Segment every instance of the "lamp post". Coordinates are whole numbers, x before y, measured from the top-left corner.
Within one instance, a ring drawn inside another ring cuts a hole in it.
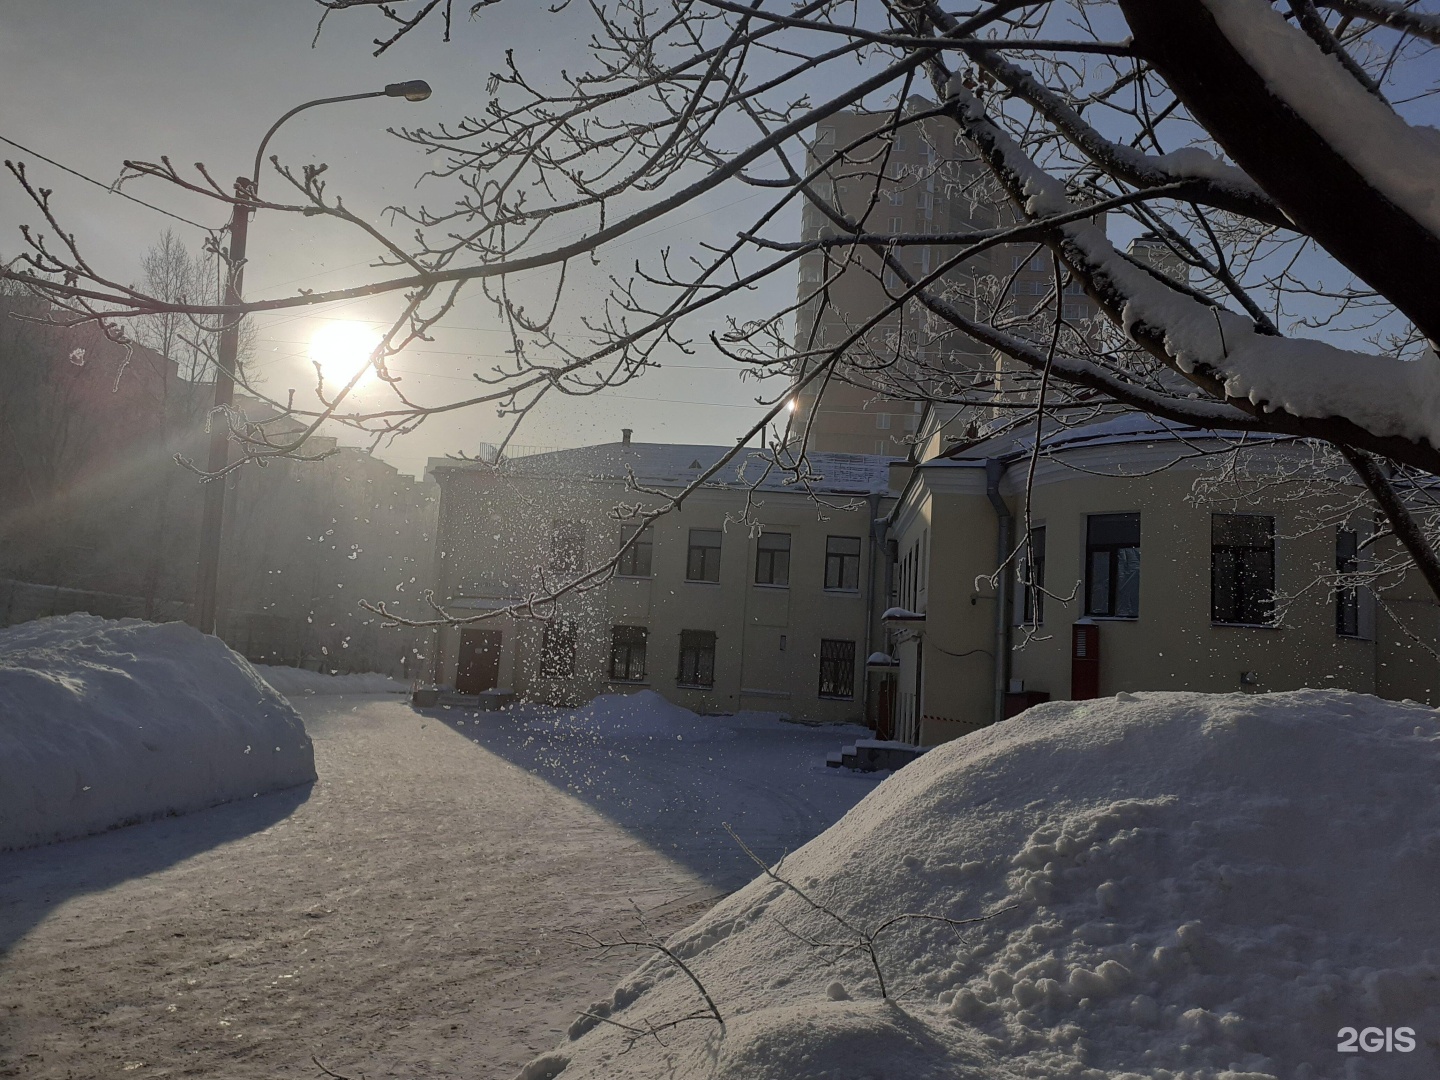
[[[258,187],[259,175],[266,145],[281,125],[297,113],[319,105],[378,97],[402,97],[408,101],[423,101],[431,95],[431,87],[421,79],[387,85],[383,90],[318,99],[304,103],[283,114],[266,132],[257,150],[251,177],[237,177],[230,229],[229,268],[225,299],[227,306],[241,304],[249,217]],[[215,633],[217,594],[224,510],[225,482],[215,477],[206,484],[200,544],[196,602],[194,611],[195,625],[203,634]],[[212,409],[208,472],[214,476],[228,465],[228,425],[218,423],[215,414],[232,403],[241,316],[237,316],[222,328],[218,345],[214,400]]]

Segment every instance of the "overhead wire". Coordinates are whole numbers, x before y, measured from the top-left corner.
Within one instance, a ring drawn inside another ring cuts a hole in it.
[[[108,185],[85,174],[50,158],[7,137],[0,135],[0,141],[83,180],[102,188],[108,192],[122,197],[168,217],[208,232],[217,232],[217,227],[204,225],[154,205],[131,195],[112,185]]]

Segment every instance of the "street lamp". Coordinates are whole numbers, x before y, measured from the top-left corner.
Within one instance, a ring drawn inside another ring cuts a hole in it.
[[[249,216],[256,193],[265,147],[278,128],[295,114],[320,105],[378,97],[395,97],[418,103],[431,96],[431,87],[421,79],[386,85],[383,90],[311,100],[284,113],[264,135],[257,150],[251,177],[237,177],[230,229],[229,266],[225,304],[238,306],[242,301],[243,276]],[[207,635],[215,631],[217,608],[217,589],[222,534],[225,488],[223,480],[213,479],[206,483],[195,609],[195,626]],[[208,471],[212,476],[222,471],[228,463],[228,425],[216,424],[214,413],[228,407],[233,399],[234,377],[238,348],[240,315],[223,327],[219,338]]]

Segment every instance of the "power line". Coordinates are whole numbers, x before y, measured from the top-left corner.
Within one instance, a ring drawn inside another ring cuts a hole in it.
[[[201,224],[139,199],[115,187],[106,184],[43,155],[4,136],[0,136],[0,141],[10,145],[51,165],[99,187],[110,193],[115,194],[169,217],[208,232],[217,231],[212,227]]]

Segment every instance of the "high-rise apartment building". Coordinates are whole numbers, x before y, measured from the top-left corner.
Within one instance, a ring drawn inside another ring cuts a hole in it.
[[[1000,245],[951,266],[963,245],[925,242],[926,237],[994,229],[1014,221],[1013,210],[967,145],[956,143],[954,124],[942,118],[926,119],[891,131],[894,113],[845,112],[827,119],[815,129],[810,169],[830,160],[818,189],[846,215],[874,233],[909,238],[891,252],[915,279],[942,272],[933,285],[968,316],[986,321],[999,313],[1009,321],[1047,298],[1056,285],[1052,262],[1044,247],[1031,244]],[[798,392],[791,441],[804,437],[809,450],[903,456],[909,453],[925,399],[951,396],[978,373],[995,372],[998,362],[986,348],[935,318],[914,299],[887,313],[906,287],[873,250],[846,246],[806,254],[800,261],[796,348],[804,371],[812,370],[835,346],[845,342],[841,363],[827,376],[819,376]],[[805,205],[801,233],[806,240],[841,232],[819,206]],[[1067,319],[1084,320],[1093,312],[1088,300],[1074,283],[1063,286],[1062,310]],[[932,105],[918,97],[908,104],[912,114]]]

